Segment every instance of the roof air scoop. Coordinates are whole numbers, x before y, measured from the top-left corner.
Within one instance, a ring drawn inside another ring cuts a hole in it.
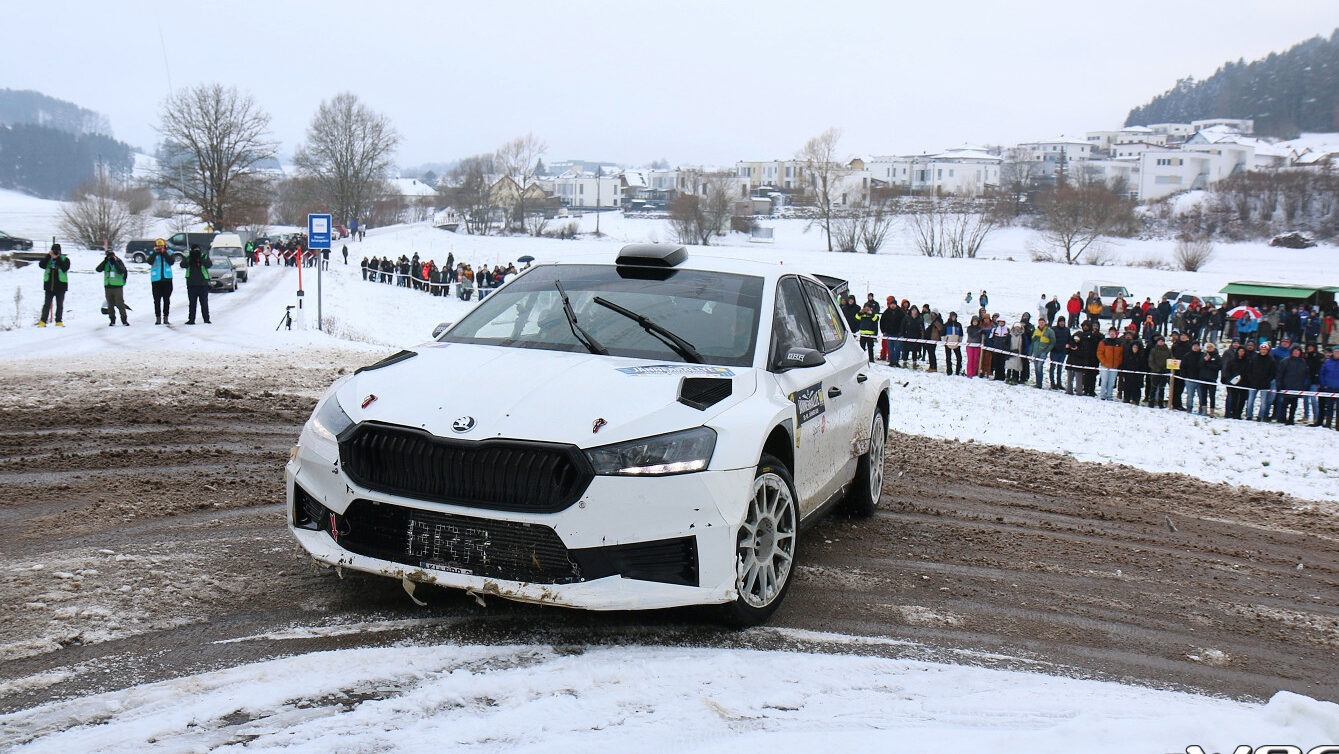
[[[627,266],[662,267],[666,268],[675,267],[683,263],[687,258],[687,251],[683,245],[671,244],[648,244],[629,244],[622,247],[615,261],[616,265]]]

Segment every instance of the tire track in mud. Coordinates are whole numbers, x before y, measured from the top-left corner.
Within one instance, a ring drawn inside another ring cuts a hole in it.
[[[1280,495],[1038,452],[892,434],[882,508],[873,519],[828,518],[805,533],[791,596],[766,628],[736,633],[718,629],[702,610],[600,614],[491,601],[483,608],[461,593],[435,592],[428,608],[413,606],[394,581],[312,568],[283,527],[281,466],[319,392],[342,371],[377,360],[374,354],[336,352],[246,355],[221,364],[207,354],[176,355],[151,369],[103,354],[97,370],[54,363],[0,367],[7,387],[0,413],[0,602],[18,607],[0,616],[0,711],[298,652],[399,642],[512,642],[573,646],[640,643],[847,651],[1027,668],[1259,699],[1283,688],[1323,699],[1339,698],[1331,671],[1339,637],[1339,518],[1321,505]],[[62,375],[63,411],[42,403],[56,375]],[[810,631],[871,637],[858,646]]]

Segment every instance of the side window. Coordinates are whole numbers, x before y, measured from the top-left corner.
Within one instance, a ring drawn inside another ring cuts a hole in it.
[[[825,353],[831,353],[842,346],[847,336],[846,325],[843,315],[834,302],[832,294],[826,287],[805,279],[804,286],[814,311],[822,344],[821,350]]]
[[[787,277],[778,282],[772,334],[772,359],[791,348],[801,347],[818,350],[817,340],[814,334],[810,315],[798,278]]]

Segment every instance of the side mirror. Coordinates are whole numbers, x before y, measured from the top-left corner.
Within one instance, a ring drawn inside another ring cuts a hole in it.
[[[438,338],[448,330],[455,323],[451,322],[441,322],[433,330],[431,336],[434,340]]]
[[[772,370],[776,372],[783,372],[795,368],[807,368],[820,366],[826,363],[824,355],[815,349],[796,347],[787,350],[783,353],[779,354],[772,365]]]

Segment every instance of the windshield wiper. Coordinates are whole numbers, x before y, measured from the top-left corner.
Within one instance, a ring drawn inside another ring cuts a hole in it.
[[[602,355],[607,355],[609,351],[595,339],[579,324],[573,308],[560,280],[555,280],[555,285],[562,299],[564,313],[575,338],[592,353]]]
[[[598,304],[610,309],[634,321],[649,333],[656,336],[688,362],[695,363],[703,363],[704,358],[691,343],[663,326],[644,316],[598,296],[592,299]]]

